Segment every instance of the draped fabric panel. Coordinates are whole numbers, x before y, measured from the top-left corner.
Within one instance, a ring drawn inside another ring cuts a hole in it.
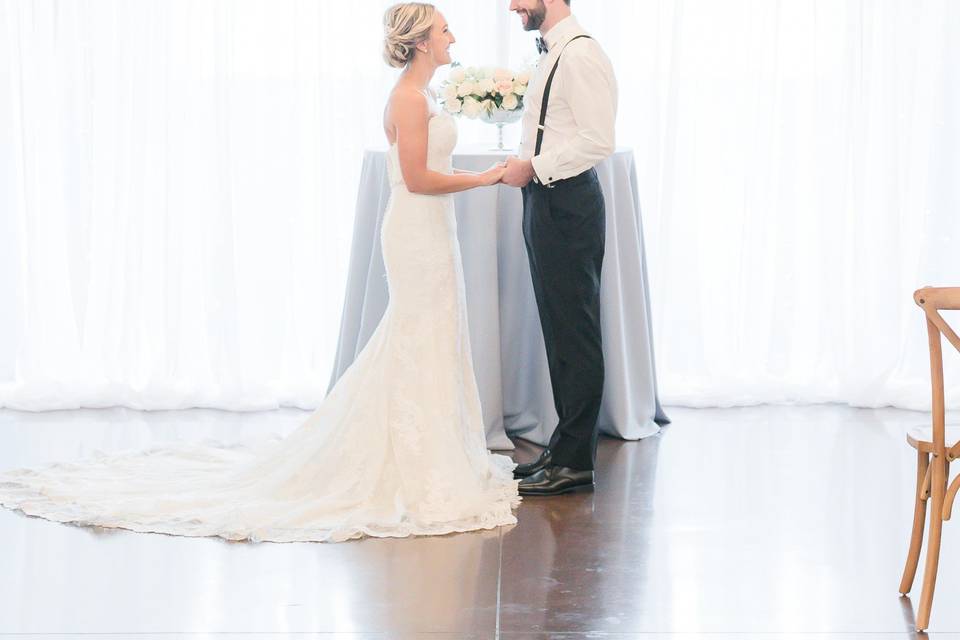
[[[0,406],[37,410],[86,406],[263,408],[319,405],[333,366],[363,150],[383,145],[382,108],[397,73],[380,60],[382,1],[246,0],[0,0]],[[926,407],[929,393],[924,326],[909,294],[921,284],[960,284],[960,187],[957,183],[960,6],[948,0],[576,0],[572,9],[610,54],[621,86],[617,144],[634,148],[650,271],[659,385],[664,402],[697,406],[833,401],[862,406]],[[454,58],[468,65],[522,65],[534,60],[533,35],[523,32],[504,1],[440,3],[455,35]],[[461,122],[461,142],[490,144],[496,136],[488,124]],[[948,357],[949,403],[960,405],[960,367]],[[519,138],[515,124],[507,129],[508,144]]]

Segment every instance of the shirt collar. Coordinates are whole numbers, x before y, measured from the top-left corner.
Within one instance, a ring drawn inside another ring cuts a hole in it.
[[[552,49],[570,37],[582,31],[575,17],[571,14],[558,22],[543,36],[544,41],[549,49]]]

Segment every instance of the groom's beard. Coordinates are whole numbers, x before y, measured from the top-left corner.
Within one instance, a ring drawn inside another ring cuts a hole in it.
[[[546,15],[546,8],[542,0],[540,1],[537,7],[529,11],[524,10],[528,18],[526,23],[524,25],[524,29],[527,31],[539,30],[545,19]]]

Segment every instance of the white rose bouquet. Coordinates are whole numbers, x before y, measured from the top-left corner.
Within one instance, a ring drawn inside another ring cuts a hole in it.
[[[480,118],[488,122],[502,123],[514,121],[523,113],[523,97],[526,92],[530,77],[529,71],[513,72],[507,69],[486,67],[482,68],[470,67],[465,68],[455,63],[451,69],[449,76],[440,86],[444,110],[455,115],[464,115],[470,119]]]

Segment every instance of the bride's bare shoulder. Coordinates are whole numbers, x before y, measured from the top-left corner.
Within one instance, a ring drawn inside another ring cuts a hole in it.
[[[414,132],[426,129],[429,118],[429,107],[426,97],[414,87],[398,84],[391,92],[388,98],[384,116],[384,131],[390,144],[395,143],[398,137],[397,132],[399,128]]]
[[[387,105],[387,109],[392,114],[416,115],[428,113],[429,109],[426,97],[418,90],[412,86],[398,84],[391,92],[388,98]]]

